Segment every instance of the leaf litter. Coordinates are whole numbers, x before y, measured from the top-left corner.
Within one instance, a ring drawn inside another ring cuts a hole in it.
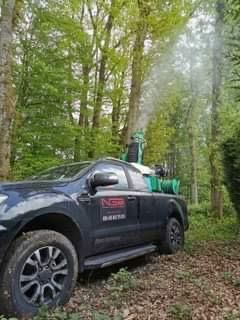
[[[79,312],[84,320],[93,319],[93,314],[96,310],[99,314],[107,315],[105,319],[144,320],[240,320],[240,241],[213,241],[195,244],[193,250],[182,252],[172,256],[167,256],[155,254],[134,260],[118,266],[84,273],[80,278],[73,296],[66,308],[70,312]],[[133,278],[135,285],[128,286],[128,282],[132,282]],[[117,277],[120,272],[121,277]]]

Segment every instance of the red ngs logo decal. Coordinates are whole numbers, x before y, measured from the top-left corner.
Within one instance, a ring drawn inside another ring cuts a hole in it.
[[[123,198],[103,198],[105,199],[101,199],[101,204],[103,208],[121,208],[125,207],[125,199]]]

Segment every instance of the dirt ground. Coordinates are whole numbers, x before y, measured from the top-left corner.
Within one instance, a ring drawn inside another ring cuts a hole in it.
[[[240,242],[233,241],[231,242],[213,242],[196,244],[192,247],[188,247],[186,251],[173,256],[161,256],[156,254],[129,262],[123,265],[103,270],[99,270],[82,275],[74,295],[67,307],[67,311],[80,312],[82,319],[98,319],[94,312],[95,311],[109,316],[113,319],[131,320],[136,319],[143,320],[168,320],[172,319],[181,320],[199,319],[204,320],[235,320],[240,319]],[[116,273],[122,266],[130,272],[123,273],[123,285],[112,281],[112,274]]]

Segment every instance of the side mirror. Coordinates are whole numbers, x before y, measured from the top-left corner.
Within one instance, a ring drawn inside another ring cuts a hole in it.
[[[119,183],[119,181],[117,175],[113,173],[103,172],[105,173],[95,173],[90,179],[90,184],[93,189],[98,188],[96,187],[101,187],[115,185]]]

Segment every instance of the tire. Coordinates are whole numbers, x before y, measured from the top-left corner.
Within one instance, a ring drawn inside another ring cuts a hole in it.
[[[4,314],[8,316],[13,316],[26,317],[35,315],[41,305],[46,305],[50,308],[64,304],[70,299],[73,290],[75,286],[78,274],[78,260],[77,255],[72,243],[63,235],[54,231],[46,230],[36,230],[38,231],[29,232],[18,238],[11,247],[6,261],[3,266],[0,276],[1,281],[0,286],[0,314]]]
[[[177,219],[173,217],[169,219],[165,229],[165,233],[163,237],[163,239],[160,245],[160,252],[164,254],[174,254],[183,249],[184,243],[184,229],[182,225]]]

